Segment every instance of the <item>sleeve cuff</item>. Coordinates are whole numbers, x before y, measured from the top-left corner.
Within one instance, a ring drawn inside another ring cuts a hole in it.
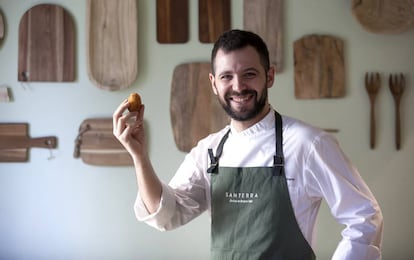
[[[140,193],[138,192],[134,207],[135,214],[138,221],[141,221],[160,230],[166,230],[167,223],[169,223],[174,214],[175,210],[175,203],[176,205],[174,191],[166,184],[162,182],[162,191],[160,203],[158,208],[153,214],[149,213],[144,203],[141,198]]]

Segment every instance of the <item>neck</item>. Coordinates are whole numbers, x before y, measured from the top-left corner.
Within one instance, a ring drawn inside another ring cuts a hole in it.
[[[231,124],[233,127],[237,132],[241,132],[249,128],[260,121],[267,115],[271,108],[269,104],[267,104],[259,114],[253,118],[249,120],[244,121],[240,121],[232,119],[231,120]]]

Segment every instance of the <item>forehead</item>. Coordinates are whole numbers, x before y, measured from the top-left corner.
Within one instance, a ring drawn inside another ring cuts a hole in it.
[[[226,52],[221,49],[219,49],[216,55],[214,63],[216,72],[232,70],[238,70],[250,68],[258,68],[262,66],[260,62],[260,57],[257,51],[251,46],[247,46],[243,48]]]

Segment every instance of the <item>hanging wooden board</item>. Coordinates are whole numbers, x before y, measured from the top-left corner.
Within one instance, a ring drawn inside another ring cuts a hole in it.
[[[178,149],[185,152],[189,152],[193,146],[195,146],[199,140],[211,133],[219,130],[230,122],[227,115],[223,110],[212,90],[208,76],[210,69],[210,63],[206,62],[187,63],[181,64],[175,67],[173,74],[171,92],[170,108],[171,120],[174,138]]]
[[[34,138],[30,138],[28,135],[28,131],[29,125],[26,123],[0,123],[0,162],[25,162],[29,160],[28,152],[29,148],[33,147],[42,148],[55,148],[57,144],[57,138],[53,136]]]
[[[0,39],[1,41],[4,37],[5,33],[5,25],[2,13],[1,12],[0,10]]]
[[[301,99],[332,98],[337,98],[345,96],[345,75],[344,66],[343,41],[336,37],[325,35],[308,35],[299,39],[294,42],[294,71],[295,93],[296,98]]]
[[[88,0],[86,17],[87,27],[87,60],[88,74],[91,81],[99,88],[112,91],[126,88],[133,84],[137,76],[138,56],[137,52],[138,44],[138,30],[137,9],[136,0],[124,0],[120,1],[108,0]]]
[[[188,41],[189,37],[189,4],[188,0],[156,0],[156,10],[157,32],[157,41],[160,43],[184,43]]]
[[[275,66],[276,72],[282,72],[283,50],[283,41],[282,32],[283,24],[282,20],[283,16],[283,11],[282,0],[244,0],[243,7],[243,19],[244,29],[250,31],[254,32],[260,36],[261,36],[268,46],[270,62]]]
[[[84,163],[99,166],[128,166],[133,165],[132,159],[127,151],[115,137],[113,134],[112,118],[91,118],[83,121],[80,126],[78,136],[76,139],[74,157],[77,158],[81,158]]]
[[[352,0],[352,11],[354,16],[365,29],[373,33],[386,34],[397,34],[408,30],[414,28],[414,0],[409,0]]]
[[[71,15],[63,8],[57,5],[49,4],[40,4],[29,9],[22,17],[19,24],[18,57],[18,81],[68,82],[75,80],[75,36],[74,23]]]
[[[231,0],[199,0],[199,38],[200,42],[205,43],[211,43],[215,42],[220,35],[231,28]]]

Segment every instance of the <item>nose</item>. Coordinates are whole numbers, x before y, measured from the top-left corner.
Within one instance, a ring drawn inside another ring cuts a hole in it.
[[[232,87],[233,91],[237,92],[241,92],[242,90],[246,89],[246,87],[245,83],[241,77],[237,75],[233,77]]]

